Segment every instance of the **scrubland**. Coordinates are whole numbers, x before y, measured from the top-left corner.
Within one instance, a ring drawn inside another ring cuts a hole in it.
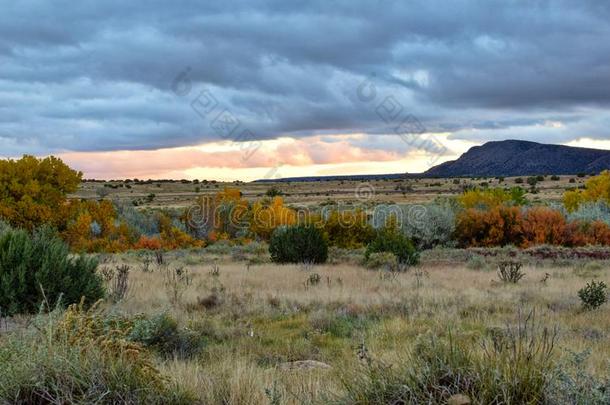
[[[0,182],[0,404],[164,403],[168,404],[610,404],[610,310],[607,285],[610,279],[610,171],[594,176],[475,179],[402,179],[364,183],[341,181],[300,184],[223,184],[205,181],[141,181],[81,183],[82,175],[66,166],[57,158],[0,161],[0,177],[12,180]]]
[[[168,392],[154,394],[155,401],[246,404],[273,403],[358,403],[445,402],[456,394],[469,395],[474,403],[496,402],[501,403],[541,402],[560,403],[590,403],[598,394],[600,404],[609,399],[601,387],[607,379],[610,354],[610,308],[606,305],[594,311],[584,310],[576,292],[591,278],[610,282],[610,266],[608,262],[538,260],[525,266],[525,277],[515,284],[500,282],[495,269],[500,258],[484,257],[473,251],[466,255],[451,249],[426,254],[419,265],[401,273],[367,269],[361,265],[358,251],[331,256],[332,265],[277,265],[269,262],[262,248],[255,252],[219,247],[166,253],[160,265],[150,251],[102,257],[102,271],[128,265],[127,286],[122,296],[102,302],[93,311],[107,322],[116,317],[138,324],[146,320],[140,350],[150,351],[151,361]],[[484,376],[477,367],[493,368],[494,378],[475,382],[473,376]],[[20,334],[34,333],[31,324],[18,333],[1,339],[16,340]],[[528,398],[518,398],[517,390],[533,390]],[[8,390],[16,375],[3,375]],[[117,284],[108,276],[108,289],[112,293]],[[507,346],[491,355],[489,349],[502,344]],[[470,364],[465,358],[478,358]],[[417,376],[427,381],[413,380]]]

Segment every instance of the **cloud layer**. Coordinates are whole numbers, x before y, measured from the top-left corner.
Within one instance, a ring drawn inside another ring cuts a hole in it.
[[[263,1],[184,2],[65,1],[25,0],[4,5],[0,18],[0,154],[8,157],[27,153],[90,152],[174,148],[231,140],[252,142],[287,137],[302,139],[331,134],[364,134],[368,137],[347,137],[338,146],[347,151],[313,149],[302,143],[302,152],[279,150],[287,161],[293,153],[315,162],[327,158],[357,160],[374,152],[403,157],[417,147],[396,140],[380,143],[378,136],[392,135],[405,117],[415,116],[427,133],[450,133],[450,138],[477,142],[509,138],[566,143],[585,137],[592,139],[610,138],[610,3],[601,0],[508,2],[499,0],[399,1],[322,0],[309,2]]]

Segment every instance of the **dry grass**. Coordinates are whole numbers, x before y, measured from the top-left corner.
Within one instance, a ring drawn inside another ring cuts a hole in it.
[[[546,326],[559,328],[559,349],[577,352],[592,350],[586,367],[596,375],[605,375],[610,357],[610,306],[606,305],[596,311],[583,311],[576,293],[588,279],[583,277],[582,271],[571,267],[553,268],[524,267],[525,277],[516,284],[500,283],[494,268],[484,271],[467,269],[464,265],[422,265],[405,273],[390,276],[349,264],[315,266],[309,270],[297,265],[248,265],[227,260],[218,262],[218,272],[211,271],[211,264],[186,266],[190,280],[182,286],[180,301],[172,303],[165,282],[164,272],[183,265],[156,269],[148,274],[135,268],[134,258],[114,257],[113,262],[134,265],[130,278],[130,292],[126,299],[113,305],[113,309],[129,314],[156,314],[167,311],[182,324],[207,335],[208,342],[202,355],[194,359],[165,361],[159,365],[165,373],[197,394],[204,403],[271,403],[273,398],[281,399],[280,403],[297,403],[326,402],[328,394],[340,392],[339,376],[344,369],[357,366],[359,348],[362,344],[377,357],[394,360],[421,335],[427,333],[441,334],[456,328],[467,334],[483,336],[491,330],[514,324],[518,312],[534,309],[540,322]],[[333,370],[287,371],[276,368],[283,363],[298,360],[316,360],[331,364]],[[595,266],[593,277],[609,283],[610,273],[607,265]],[[321,275],[321,282],[314,286],[306,284],[312,271]],[[551,274],[544,283],[545,273]]]
[[[460,179],[458,184],[454,183],[454,179],[443,178],[437,179],[401,179],[373,180],[364,182],[375,191],[369,200],[364,201],[357,198],[357,191],[363,181],[339,180],[315,182],[265,183],[214,183],[204,184],[155,182],[142,184],[130,183],[130,188],[120,187],[115,189],[107,187],[106,189],[110,194],[104,198],[130,201],[144,198],[152,193],[156,195],[154,201],[143,205],[155,208],[180,207],[189,207],[199,195],[212,195],[226,187],[239,188],[246,199],[251,201],[263,197],[269,188],[275,187],[285,192],[286,203],[308,206],[316,206],[323,202],[331,201],[339,204],[352,203],[418,203],[429,202],[439,196],[454,196],[463,192],[463,187],[480,186],[485,182],[491,187],[509,187],[520,186],[529,190],[528,183],[517,184],[514,177],[508,177],[501,181],[495,178],[483,178],[479,179],[465,178]],[[546,180],[537,184],[538,194],[527,195],[531,200],[550,201],[560,201],[566,189],[580,186],[588,179],[575,176],[560,176],[560,181],[552,181],[548,175]],[[100,182],[84,182],[72,198],[98,199],[97,190],[104,185]],[[122,182],[108,182],[109,185],[122,186]],[[575,183],[568,183],[573,178]]]

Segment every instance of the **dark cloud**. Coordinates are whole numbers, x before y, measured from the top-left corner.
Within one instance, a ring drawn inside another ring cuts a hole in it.
[[[196,144],[228,137],[212,127],[213,115],[202,118],[191,107],[191,102],[206,88],[218,104],[215,114],[225,110],[240,123],[239,132],[246,129],[256,138],[342,133],[392,134],[398,122],[386,122],[376,108],[390,96],[402,109],[398,119],[410,113],[418,118],[429,132],[452,132],[452,137],[480,141],[509,137],[562,143],[583,136],[599,138],[610,137],[610,40],[610,4],[605,1],[549,1],[511,2],[492,0],[446,2],[437,0],[397,1],[323,0],[307,2],[265,1],[182,2],[64,1],[26,0],[5,5],[0,16],[0,151],[5,155],[76,150],[150,149]],[[175,78],[186,69],[191,85],[189,93],[180,97],[171,91]],[[373,101],[363,101],[357,91],[363,80],[371,80],[377,93]]]

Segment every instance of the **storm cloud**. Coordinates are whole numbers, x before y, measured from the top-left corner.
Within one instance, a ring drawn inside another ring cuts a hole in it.
[[[149,150],[194,145],[226,139],[250,140],[337,134],[368,134],[370,139],[358,138],[360,147],[405,149],[399,142],[379,142],[374,139],[394,133],[401,116],[417,117],[427,132],[450,133],[450,138],[479,142],[510,138],[562,143],[584,137],[595,139],[610,139],[610,3],[603,1],[466,1],[385,1],[333,0],[302,2],[276,1],[151,1],[145,2],[103,1],[24,1],[4,3],[0,19],[0,155],[43,154],[71,151]],[[381,114],[379,107],[390,96],[399,113],[393,123]],[[201,114],[202,94],[210,96],[216,108],[208,114]],[[371,100],[358,92],[364,82],[375,91]]]

